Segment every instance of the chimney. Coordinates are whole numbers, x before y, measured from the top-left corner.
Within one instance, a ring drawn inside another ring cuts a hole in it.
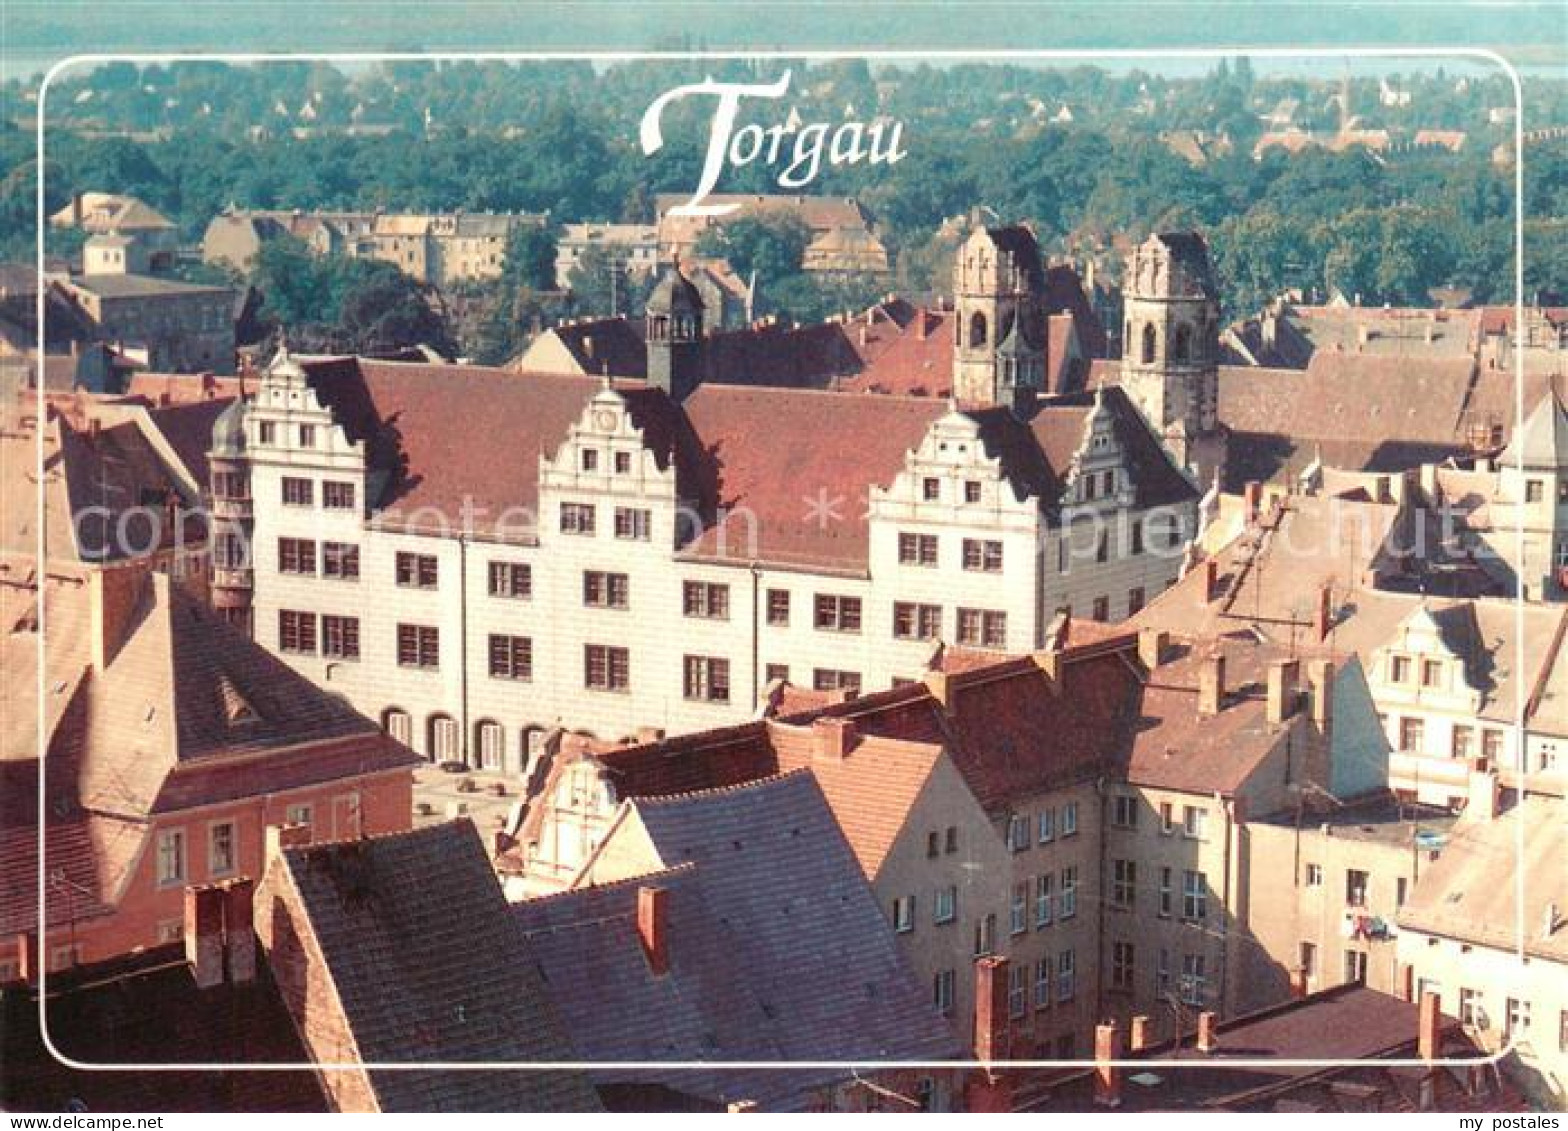
[[[929,332],[929,326],[927,320],[927,316],[925,310],[920,310],[916,312],[915,319],[917,340],[922,341],[928,340]]]
[[[1420,1059],[1429,1063],[1438,1059],[1440,1052],[1442,1021],[1440,1009],[1440,995],[1434,991],[1428,990],[1422,992],[1419,1003],[1418,1026],[1418,1055]]]
[[[39,964],[38,935],[32,932],[23,932],[13,936],[18,963],[18,977],[25,983],[36,983],[39,973]]]
[[[1215,1012],[1206,1010],[1199,1013],[1198,1017],[1197,1048],[1200,1052],[1211,1053],[1219,1047],[1215,1030],[1217,1019]]]
[[[1412,965],[1405,963],[1399,963],[1396,975],[1395,995],[1402,1001],[1414,1001],[1413,987],[1414,983],[1414,969]]]
[[[1210,557],[1204,560],[1205,602],[1213,602],[1221,595],[1219,579],[1219,564],[1216,558]]]
[[[940,669],[934,669],[924,673],[923,682],[932,697],[950,711],[951,699],[953,688],[951,679],[948,673]]]
[[[280,855],[283,849],[309,845],[312,840],[311,826],[302,823],[267,825],[265,836],[265,856],[267,864]]]
[[[1320,729],[1327,730],[1332,723],[1333,685],[1335,677],[1335,668],[1333,662],[1326,660],[1313,660],[1308,663],[1308,677],[1311,690],[1311,716],[1313,721]]]
[[[1314,620],[1314,628],[1316,639],[1320,642],[1326,639],[1333,624],[1332,595],[1331,586],[1325,582],[1319,589],[1317,605]]]
[[[73,226],[78,228],[82,227],[84,216],[84,201],[82,192],[74,192],[71,199],[71,213]]]
[[[1007,1058],[1009,1036],[1007,1002],[1009,961],[1003,956],[989,955],[976,960],[976,979],[974,1033],[975,1058],[985,1063]]]
[[[1305,998],[1308,992],[1308,975],[1305,967],[1298,965],[1291,970],[1290,977],[1290,996],[1297,1000]]]
[[[1220,712],[1225,693],[1225,658],[1223,654],[1217,653],[1205,657],[1201,663],[1199,678],[1198,712],[1201,717],[1212,717]]]
[[[825,761],[842,762],[855,746],[857,734],[853,719],[825,716],[813,719],[812,727],[816,756]]]
[[[1282,724],[1296,713],[1300,672],[1300,661],[1292,659],[1272,662],[1268,670],[1266,696],[1267,721],[1274,725]]]
[[[1112,1062],[1121,1059],[1122,1053],[1120,1032],[1116,1024],[1112,1022],[1095,1026],[1095,1058],[1094,1101],[1097,1106],[1118,1107],[1121,1101],[1121,1068]]]
[[[254,930],[253,905],[255,882],[249,876],[229,880],[220,886],[223,897],[224,946],[227,962],[227,975],[230,982],[237,985],[252,982],[256,975],[256,938]]]
[[[1138,653],[1140,662],[1145,670],[1152,673],[1164,662],[1169,643],[1169,635],[1166,631],[1149,628],[1140,629],[1138,640]]]
[[[1149,1047],[1151,1034],[1152,1022],[1150,1016],[1140,1014],[1132,1017],[1130,1023],[1128,1051],[1132,1053],[1142,1052]]]
[[[1258,481],[1247,481],[1244,487],[1244,502],[1245,522],[1249,525],[1256,523],[1261,514],[1262,484]]]
[[[637,927],[640,940],[652,974],[656,977],[663,977],[669,970],[667,914],[669,894],[665,888],[643,886],[638,888]]]
[[[1476,758],[1471,760],[1468,781],[1468,797],[1464,813],[1470,818],[1489,821],[1498,817],[1500,805],[1500,782],[1497,770],[1489,764],[1485,758]]]
[[[102,673],[113,660],[128,635],[150,576],[144,564],[134,563],[128,565],[100,567],[91,571],[89,581],[89,595],[91,619],[91,661],[95,671]]]
[[[223,925],[224,895],[220,888],[211,885],[195,886],[187,886],[184,893],[184,936],[186,960],[190,964],[196,985],[203,989],[218,985],[224,981]]]

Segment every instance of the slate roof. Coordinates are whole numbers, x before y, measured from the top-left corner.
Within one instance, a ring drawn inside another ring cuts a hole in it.
[[[197,989],[179,944],[157,948],[130,958],[49,977],[51,996],[46,1006],[50,1038],[64,1055],[89,1063],[304,1063],[309,1060],[263,960],[254,983]],[[245,1072],[72,1070],[55,1059],[41,1042],[35,992],[9,988],[0,1000],[1,1058],[8,1068],[0,1077],[0,1105],[9,1111],[64,1112],[74,1103],[89,1112],[323,1112],[329,1109],[315,1070]]]
[[[298,929],[309,932],[319,949],[360,1060],[367,1063],[564,1062],[578,1058],[551,1005],[550,998],[473,825],[466,819],[413,831],[347,842],[284,849],[281,860],[303,915]],[[595,1111],[601,1107],[585,1075],[571,1072],[494,1071],[422,1072],[369,1070],[370,1082],[383,1111]]]
[[[742,787],[632,802],[636,816],[669,870],[633,880],[524,901],[512,907],[569,1029],[586,1056],[598,1060],[848,1060],[870,1067],[885,1059],[938,1059],[958,1056],[958,1041],[902,958],[881,910],[813,777],[797,771]],[[810,1104],[810,1089],[852,1078],[847,1068],[791,1072],[737,1070],[717,1073],[606,1068],[594,1072],[602,1080],[668,1081],[678,1089],[727,1102],[752,1099],[765,1109],[800,1109]],[[636,931],[637,888],[647,883],[666,889],[670,971],[661,978],[650,974]]]
[[[1451,830],[1439,859],[1423,868],[1421,880],[1398,915],[1400,926],[1512,952],[1522,944],[1526,954],[1559,963],[1568,963],[1568,877],[1562,863],[1568,858],[1568,803],[1560,797],[1534,795],[1525,797],[1493,821],[1461,819]],[[1520,908],[1515,877],[1523,870],[1525,904]],[[1548,907],[1557,909],[1549,926],[1547,919]]]

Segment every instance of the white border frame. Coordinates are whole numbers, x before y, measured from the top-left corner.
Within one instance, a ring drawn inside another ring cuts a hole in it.
[[[1238,46],[1227,48],[1120,49],[1040,49],[676,51],[563,51],[309,52],[87,53],[64,57],[47,70],[38,89],[36,144],[37,319],[39,374],[36,391],[35,468],[39,484],[35,516],[39,579],[37,689],[39,705],[47,702],[44,501],[43,479],[46,384],[41,378],[44,353],[45,181],[45,118],[49,85],[72,67],[115,62],[174,64],[192,62],[251,64],[286,61],[341,63],[396,62],[625,62],[713,60],[768,60],[814,62],[861,58],[871,62],[1021,62],[1047,60],[1087,61],[1112,59],[1347,58],[1466,59],[1492,62],[1508,76],[1514,91],[1514,324],[1516,333],[1523,322],[1523,87],[1519,71],[1499,53],[1485,48],[1290,48]],[[798,1061],[664,1061],[245,1063],[99,1063],[79,1061],[60,1052],[50,1036],[47,1017],[47,962],[40,962],[38,985],[39,1032],[45,1048],[58,1063],[78,1071],[199,1072],[240,1071],[471,1071],[480,1070],[589,1071],[600,1068],[636,1070],[811,1070],[833,1068],[891,1070],[1091,1068],[1101,1063],[1124,1068],[1291,1068],[1464,1066],[1495,1063],[1513,1051],[1511,1043],[1486,1056],[1428,1061],[1416,1058],[1358,1060],[1271,1058],[1124,1059],[1102,1062],[1089,1059]],[[38,954],[47,954],[45,806],[47,731],[44,710],[39,710]],[[1516,962],[1525,961],[1524,884],[1524,827],[1516,820]],[[1525,748],[1524,697],[1520,696],[1515,715],[1521,797],[1529,774]],[[1515,348],[1514,435],[1524,424],[1523,353]],[[1515,666],[1524,670],[1524,599],[1515,591]],[[1523,557],[1524,534],[1522,516],[1515,532],[1516,555]],[[1524,475],[1522,448],[1515,468]]]

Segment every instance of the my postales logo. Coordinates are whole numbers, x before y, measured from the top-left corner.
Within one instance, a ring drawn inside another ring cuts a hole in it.
[[[676,87],[657,97],[646,110],[640,124],[640,143],[645,156],[658,152],[664,144],[661,119],[665,106],[690,96],[711,96],[715,99],[700,181],[689,200],[669,210],[676,216],[720,216],[738,209],[738,204],[704,204],[726,167],[739,169],[758,160],[777,169],[776,184],[785,189],[801,189],[813,182],[826,160],[829,165],[879,164],[894,165],[907,154],[900,148],[903,122],[882,120],[867,124],[851,119],[835,125],[821,121],[796,125],[781,122],[765,127],[751,122],[736,129],[736,120],[743,98],[779,100],[788,92],[792,73],[786,70],[777,81],[765,84],[723,83],[707,77],[703,82]]]

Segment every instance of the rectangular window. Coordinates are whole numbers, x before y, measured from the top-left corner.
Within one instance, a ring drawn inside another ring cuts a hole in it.
[[[977,957],[995,953],[996,945],[996,915],[992,913],[984,916],[975,926],[973,954]]]
[[[279,610],[279,647],[281,651],[300,654],[315,654],[317,649],[316,629],[317,625],[316,615],[312,613],[290,610]]]
[[[490,596],[523,599],[531,597],[531,568],[530,564],[499,561],[491,561],[488,565],[488,592]]]
[[[299,441],[299,446],[303,448],[313,448],[315,445],[316,430],[314,425],[308,424],[300,424],[298,429]]]
[[[1003,544],[997,540],[964,539],[962,545],[962,564],[964,571],[999,572],[1003,569]]]
[[[955,922],[957,913],[957,885],[950,885],[945,887],[937,889],[933,903],[933,922],[938,925]]]
[[[788,682],[790,678],[790,669],[788,664],[768,663],[765,668],[765,684],[771,684],[778,682]]]
[[[1007,834],[1007,842],[1010,849],[1015,852],[1023,851],[1029,848],[1031,844],[1031,831],[1028,816],[1021,814],[1012,814],[1009,819]]]
[[[892,908],[892,921],[895,932],[900,933],[908,933],[914,929],[915,907],[915,899],[913,895],[894,898]]]
[[[1026,964],[1019,963],[1010,966],[1008,973],[1008,1016],[1013,1019],[1020,1019],[1025,1016],[1028,1006],[1028,981],[1029,971]]]
[[[628,540],[649,541],[651,537],[651,513],[648,509],[617,507],[614,513],[614,534],[617,539]]]
[[[1160,818],[1160,834],[1166,836],[1172,835],[1174,831],[1174,808],[1171,802],[1161,802],[1159,806]]]
[[[1109,620],[1110,605],[1108,596],[1098,596],[1093,599],[1091,616],[1092,620],[1103,623]]]
[[[1467,759],[1471,757],[1474,749],[1474,729],[1470,725],[1454,724],[1452,730],[1452,756],[1456,759]]]
[[[1309,984],[1317,975],[1317,945],[1311,942],[1303,941],[1299,947],[1299,963],[1302,974]]]
[[[1063,805],[1060,813],[1059,830],[1060,836],[1064,838],[1075,835],[1078,830],[1077,812],[1078,806],[1076,801],[1070,801]]]
[[[282,478],[282,501],[285,505],[296,506],[310,506],[313,502],[313,481],[308,479],[287,476]]]
[[[406,552],[398,552],[395,556],[395,577],[397,586],[408,588],[433,589],[438,586],[438,561],[435,556]]]
[[[592,504],[562,503],[560,510],[560,531],[565,534],[591,536],[595,533],[595,508]]]
[[[1482,753],[1492,765],[1500,765],[1503,743],[1503,731],[1493,728],[1484,728],[1482,732]]]
[[[1138,555],[1144,552],[1144,533],[1141,521],[1132,521],[1130,528],[1130,534],[1129,555]]]
[[[626,574],[589,570],[583,573],[583,604],[590,607],[624,610],[629,609],[629,578]]]
[[[1036,878],[1035,901],[1035,922],[1036,930],[1050,925],[1052,918],[1053,880],[1052,874],[1042,874]]]
[[[1369,873],[1363,870],[1347,869],[1346,876],[1345,895],[1346,903],[1355,906],[1365,906],[1369,881]]]
[[[355,483],[348,481],[323,480],[323,506],[328,509],[351,510],[355,508]]]
[[[1473,988],[1461,987],[1459,995],[1459,1019],[1464,1026],[1471,1027],[1476,1026],[1479,1007],[1479,994]]]
[[[614,469],[616,474],[629,474],[632,469],[632,457],[630,452],[619,451],[614,453]]]
[[[233,822],[225,821],[211,825],[209,831],[209,874],[214,877],[224,876],[233,872],[237,866],[235,826]]]
[[[956,853],[958,849],[958,831],[956,826],[948,826],[945,831],[945,852],[948,854]]]
[[[1173,895],[1173,868],[1166,866],[1161,866],[1159,873],[1158,900],[1157,914],[1163,918],[1168,918],[1172,915]]]
[[[1029,892],[1027,883],[1018,883],[1013,886],[1010,904],[1010,934],[1017,935],[1025,933],[1028,928],[1028,912]]]
[[[1186,870],[1184,874],[1183,902],[1183,918],[1190,921],[1203,920],[1207,917],[1208,891],[1205,874],[1200,871]]]
[[[1058,919],[1067,919],[1073,917],[1076,913],[1077,899],[1077,866],[1070,866],[1062,869],[1061,874],[1058,914]]]
[[[820,630],[847,632],[860,632],[862,603],[860,598],[854,597],[818,594],[815,599],[815,627]]]
[[[766,598],[767,622],[770,626],[781,627],[788,626],[790,619],[790,594],[788,590],[776,589],[768,589]]]
[[[942,611],[940,606],[895,601],[893,609],[893,634],[896,639],[911,640],[934,640],[940,636]]]
[[[183,830],[174,829],[160,832],[157,844],[157,862],[156,881],[159,886],[168,886],[184,882],[186,873],[185,862],[185,840]]]
[[[693,581],[685,581],[683,585],[683,612],[686,617],[713,619],[729,619],[729,588],[728,584]]]
[[[1058,954],[1057,967],[1057,1001],[1061,1003],[1073,1000],[1076,992],[1076,966],[1074,949],[1067,949]]]
[[[354,617],[327,614],[321,617],[322,637],[322,655],[338,659],[357,660],[360,656],[359,619]]]
[[[1390,657],[1390,681],[1396,683],[1404,683],[1409,681],[1411,663],[1408,657],[1397,655]]]
[[[936,972],[933,981],[933,1003],[938,1013],[943,1016],[950,1016],[954,1009],[954,996],[955,974],[953,970],[949,969]]]
[[[1115,827],[1126,829],[1135,829],[1137,825],[1138,802],[1135,796],[1127,794],[1118,794],[1113,796],[1112,822]]]
[[[1145,607],[1146,601],[1146,593],[1144,587],[1134,587],[1129,590],[1128,599],[1128,618],[1133,617]]]
[[[1133,908],[1136,886],[1136,862],[1129,860],[1113,860],[1112,888],[1111,893],[1112,903],[1117,909],[1129,910]]]
[[[1320,887],[1323,882],[1323,870],[1320,864],[1308,861],[1304,866],[1304,884],[1308,887]]]
[[[360,563],[359,548],[357,544],[334,542],[323,542],[322,547],[322,577],[339,580],[358,580],[360,573]]]
[[[940,479],[927,477],[922,480],[922,497],[924,501],[938,501],[940,497]]]
[[[981,482],[970,480],[964,482],[964,499],[967,504],[975,504],[980,502],[982,497],[982,487]]]
[[[259,423],[258,435],[259,443],[263,445],[271,445],[275,443],[276,435],[276,427],[274,422],[268,421],[264,421]]]
[[[728,659],[687,655],[684,659],[684,695],[687,700],[727,703],[730,696],[729,663]]]
[[[1132,992],[1135,981],[1135,952],[1132,942],[1114,941],[1112,949],[1112,989]]]
[[[1006,616],[1005,612],[959,608],[957,612],[957,639],[960,644],[995,648],[1006,647]]]
[[[1421,668],[1421,683],[1423,687],[1434,688],[1440,686],[1442,674],[1442,663],[1434,660],[1423,660]]]
[[[1038,813],[1037,824],[1037,838],[1039,843],[1044,844],[1050,842],[1054,837],[1054,809],[1047,808]]]
[[[314,576],[316,572],[316,544],[312,540],[285,537],[278,540],[278,568],[280,573],[301,574]]]
[[[860,692],[861,680],[860,673],[833,669],[817,668],[813,670],[813,689],[819,691],[844,691],[856,694]]]
[[[898,536],[898,559],[900,564],[934,567],[938,564],[938,539],[935,535],[900,532]]]
[[[286,806],[285,815],[285,823],[292,825],[299,825],[309,829],[313,822],[313,807],[308,803],[297,803]]]
[[[437,627],[405,624],[398,624],[397,629],[397,661],[399,666],[435,670],[439,664],[439,631]]]
[[[589,644],[585,646],[585,687],[594,690],[623,692],[629,690],[629,649],[622,647]]]
[[[1424,723],[1422,719],[1405,717],[1400,720],[1399,733],[1399,748],[1401,752],[1420,753],[1423,747],[1424,731]]]
[[[1344,953],[1343,982],[1348,983],[1364,983],[1367,975],[1367,952],[1354,949],[1347,949]]]
[[[488,662],[489,674],[492,678],[522,681],[530,680],[532,676],[532,644],[531,637],[502,634],[490,634],[488,638]]]
[[[1157,959],[1155,973],[1155,995],[1163,1002],[1170,993],[1171,979],[1170,951],[1162,946],[1157,952]]]
[[[581,462],[581,467],[584,472],[593,472],[597,470],[599,453],[597,450],[585,448],[580,452]]]

